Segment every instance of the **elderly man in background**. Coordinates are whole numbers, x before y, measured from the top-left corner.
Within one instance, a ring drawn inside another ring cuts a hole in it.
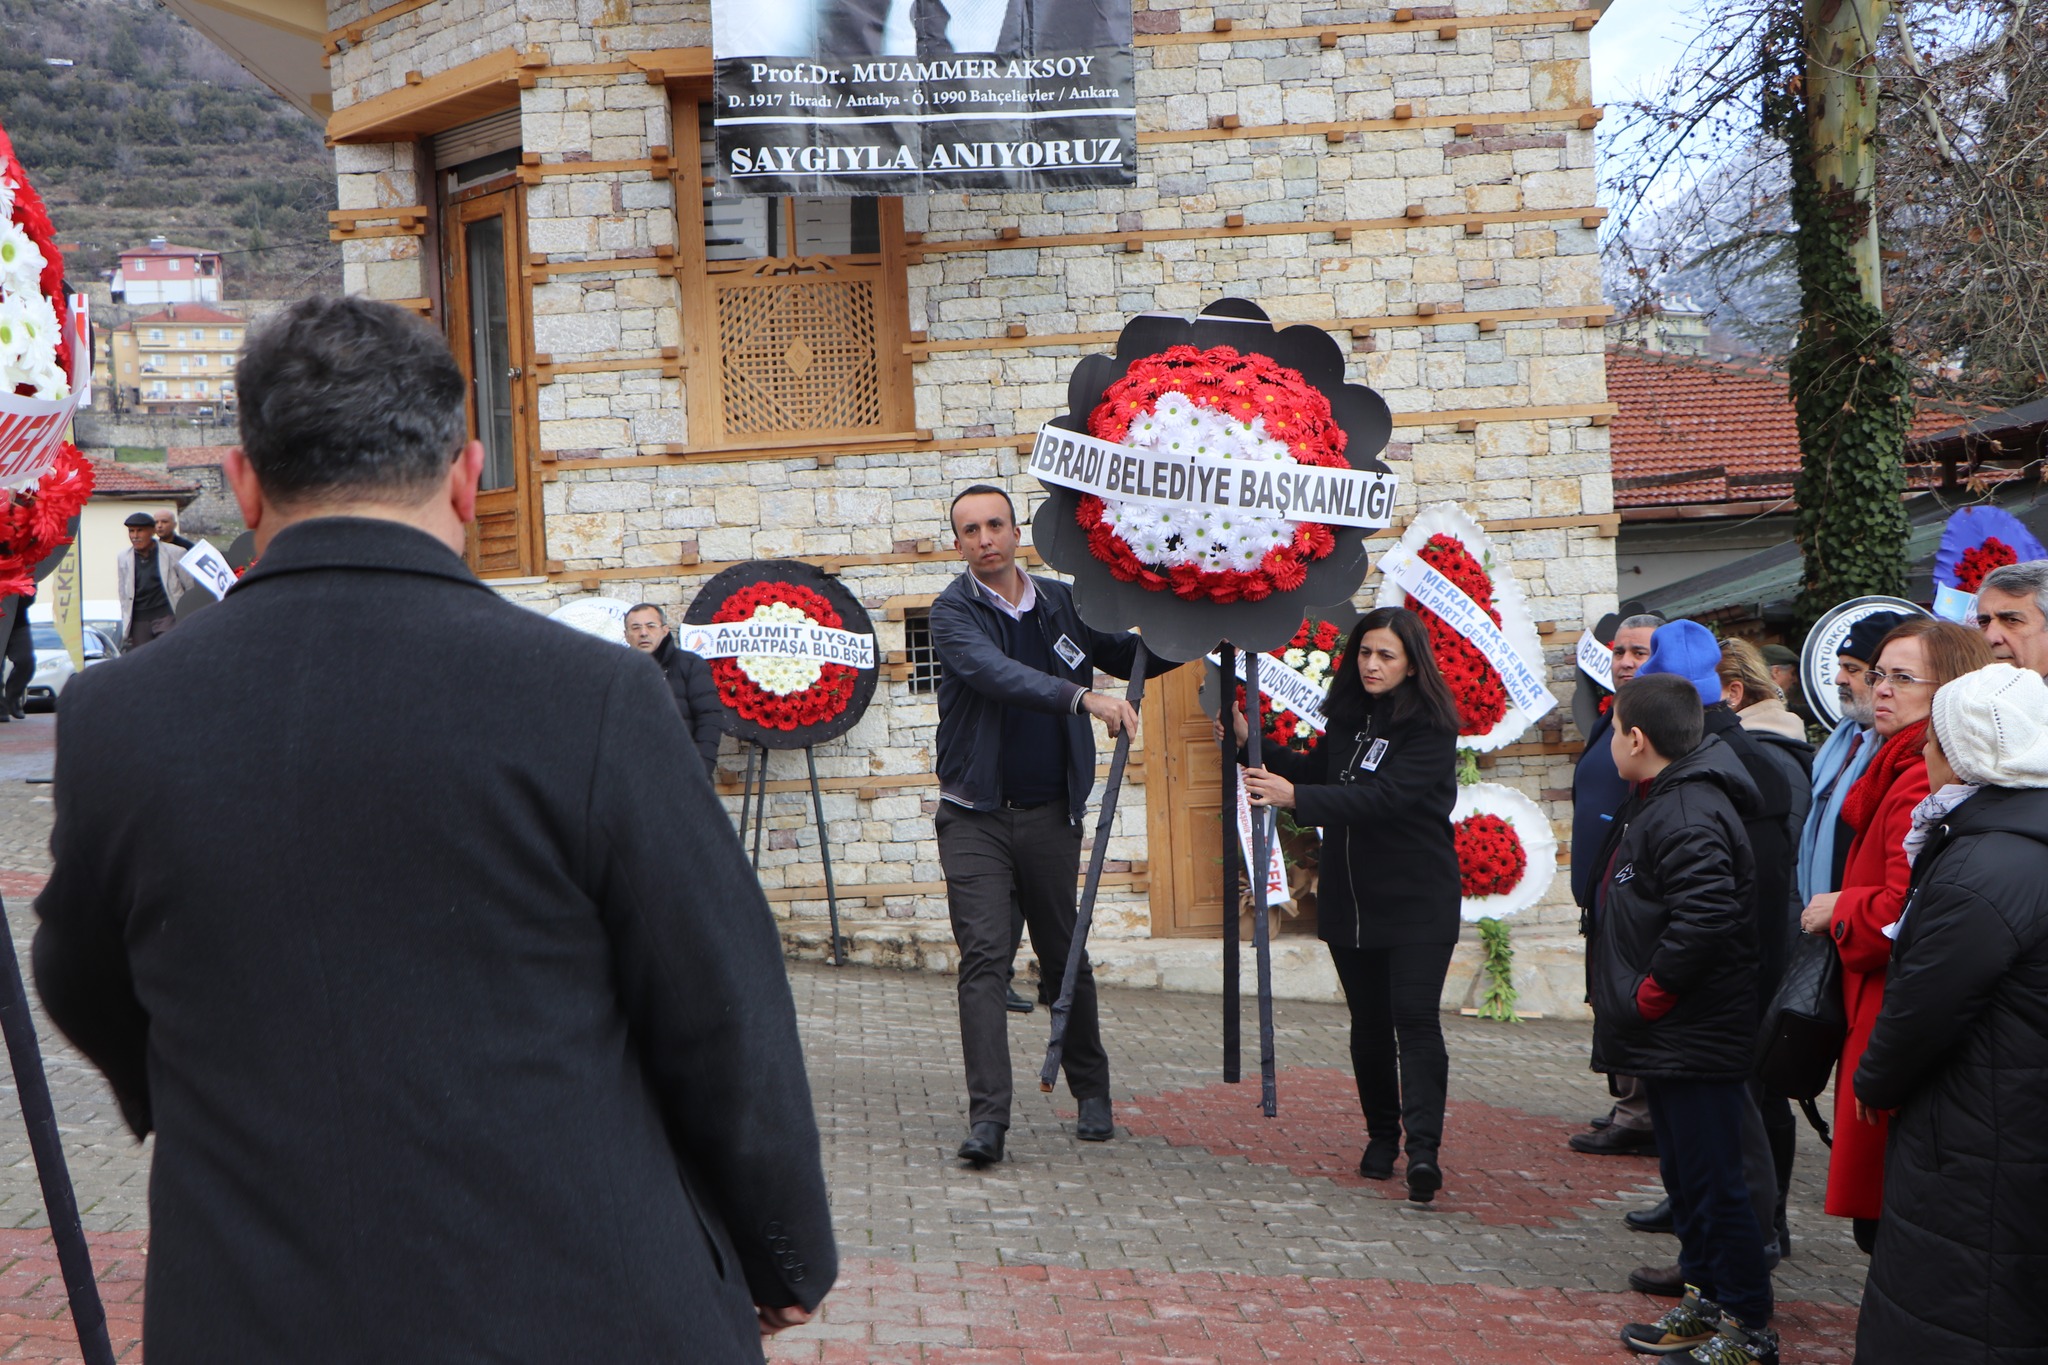
[[[1573,826],[1571,848],[1571,883],[1574,899],[1582,911],[1582,934],[1593,906],[1594,892],[1600,878],[1596,863],[1614,816],[1628,796],[1629,784],[1619,776],[1609,743],[1612,706],[1604,710],[1587,741],[1573,776]],[[1655,1142],[1646,1095],[1639,1079],[1612,1075],[1609,1084],[1616,1101],[1607,1116],[1593,1121],[1592,1131],[1571,1136],[1571,1149],[1592,1155],[1655,1151]],[[1651,655],[1653,634],[1665,621],[1656,614],[1640,614],[1622,619],[1611,642],[1613,682],[1617,688],[1631,679]]]
[[[191,550],[195,543],[178,532],[178,519],[175,510],[160,510],[154,514],[155,535],[160,542],[176,546],[181,550]]]
[[[130,545],[117,556],[117,593],[121,607],[123,648],[131,651],[165,634],[175,623],[175,611],[187,585],[178,564],[185,550],[178,546],[158,541],[156,520],[149,513],[137,511],[124,520]]]
[[[624,619],[624,635],[630,647],[653,656],[670,687],[679,713],[704,764],[708,776],[714,776],[724,715],[707,660],[678,646],[661,608],[649,602],[631,606]]]
[[[1843,866],[1855,832],[1842,820],[1842,803],[1877,751],[1878,743],[1872,731],[1875,700],[1864,677],[1885,634],[1907,617],[1901,612],[1880,612],[1864,618],[1845,637],[1836,657],[1838,706],[1843,718],[1814,757],[1812,769],[1812,799],[1802,831],[1796,862],[1796,889],[1802,906],[1814,896],[1839,890]]]
[[[1984,578],[1976,598],[1977,622],[1996,659],[2048,676],[2048,560],[2037,560],[1999,567]]]

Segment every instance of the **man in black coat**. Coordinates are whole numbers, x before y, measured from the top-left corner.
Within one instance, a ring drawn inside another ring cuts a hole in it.
[[[34,976],[51,1019],[105,1072],[135,1133],[155,1132],[144,1339],[150,1361],[760,1361],[760,1334],[806,1319],[837,1273],[818,1142],[789,988],[769,912],[659,678],[640,658],[500,600],[460,559],[484,451],[466,436],[463,377],[438,334],[398,308],[350,298],[294,304],[253,337],[237,369],[242,443],[223,463],[262,558],[222,603],[150,650],[83,673],[65,690],[51,878],[39,901]]]
[[[671,689],[679,713],[701,757],[708,777],[714,775],[726,712],[719,700],[709,663],[699,655],[679,647],[660,607],[642,602],[628,609],[623,624],[626,642],[635,649],[650,654],[661,669]]]
[[[1139,722],[1126,699],[1091,691],[1094,669],[1127,678],[1135,660],[1138,636],[1099,633],[1082,622],[1064,583],[1027,575],[1014,563],[1021,535],[1013,505],[1004,491],[984,483],[961,491],[951,509],[957,548],[969,568],[935,599],[928,622],[940,664],[936,761],[941,797],[934,823],[959,961],[958,990],[963,1052],[970,1096],[969,1133],[956,1155],[977,1168],[1002,1160],[1010,1114],[1012,1082],[1005,999],[1016,941],[1012,933],[1013,906],[1022,909],[1037,958],[1055,977],[1041,982],[1041,996],[1050,1004],[1059,989],[1075,928],[1081,826],[1096,769],[1090,717],[1102,720],[1111,737]],[[1083,956],[1065,1034],[1063,1064],[1078,1107],[1077,1138],[1106,1142],[1114,1132],[1107,1058],[1100,1041],[1094,980]]]
[[[1581,933],[1585,933],[1598,874],[1598,854],[1612,829],[1612,819],[1629,794],[1628,784],[1618,776],[1610,750],[1612,697],[1588,736],[1572,778],[1573,822],[1570,851],[1570,880],[1574,902],[1581,907]],[[1621,1154],[1654,1150],[1656,1142],[1641,1079],[1625,1075],[1610,1075],[1609,1087],[1616,1100],[1608,1115],[1589,1132],[1571,1135],[1567,1144],[1574,1150],[1591,1154]],[[1628,682],[1650,655],[1653,635],[1664,619],[1654,614],[1637,614],[1619,621],[1611,644],[1613,681],[1616,687]]]
[[[1618,692],[1612,744],[1620,774],[1644,790],[1623,806],[1601,858],[1588,952],[1594,1004],[1593,1069],[1643,1077],[1659,1134],[1660,1173],[1671,1200],[1686,1297],[1657,1324],[1629,1325],[1622,1335],[1632,1348],[1659,1355],[1703,1347],[1720,1332],[1726,1347],[1708,1358],[1732,1365],[1776,1360],[1776,1344],[1767,1327],[1773,1306],[1761,1219],[1745,1171],[1745,1125],[1753,1109],[1747,1086],[1758,1023],[1755,864],[1741,820],[1760,800],[1755,785],[1728,745],[1704,732],[1699,695],[1684,677],[1648,675],[1648,664]]]

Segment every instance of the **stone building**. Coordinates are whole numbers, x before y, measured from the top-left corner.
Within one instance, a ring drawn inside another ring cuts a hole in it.
[[[870,200],[713,200],[708,172],[709,24],[706,0],[332,0],[319,33],[302,0],[171,0],[327,122],[336,149],[345,287],[419,310],[447,329],[474,378],[478,429],[491,451],[472,561],[508,597],[544,610],[588,594],[683,605],[714,570],[752,557],[799,556],[831,569],[873,610],[892,663],[864,722],[820,756],[838,882],[859,959],[946,966],[951,950],[931,824],[934,667],[921,616],[955,571],[945,510],[957,486],[992,479],[1028,496],[1018,443],[1061,408],[1068,371],[1141,310],[1193,311],[1225,293],[1255,298],[1281,323],[1310,322],[1334,332],[1398,415],[1390,462],[1403,481],[1403,506],[1457,499],[1485,521],[1542,622],[1555,691],[1569,698],[1571,648],[1583,625],[1616,604],[1609,463],[1587,42],[1600,8],[1536,0],[1465,0],[1454,8],[1137,1],[1138,176],[1135,187]],[[1119,815],[1096,935],[1106,977],[1213,991],[1218,985],[1217,762],[1187,669],[1151,689],[1135,781]],[[778,758],[763,882],[796,952],[825,946],[817,841],[795,765]],[[1517,935],[1527,1005],[1563,1011],[1579,1000],[1576,927],[1561,878]],[[1490,772],[1564,816],[1575,736],[1551,727],[1489,760]],[[1278,961],[1283,992],[1334,994],[1321,951],[1290,929]],[[313,41],[325,50],[324,88],[310,78]]]

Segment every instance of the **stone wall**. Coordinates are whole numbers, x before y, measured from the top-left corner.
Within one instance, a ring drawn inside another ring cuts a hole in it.
[[[1389,461],[1402,479],[1401,510],[1453,499],[1487,522],[1546,634],[1553,691],[1568,700],[1577,632],[1616,604],[1604,383],[1595,213],[1585,33],[1560,6],[1492,0],[1417,11],[1418,23],[1395,24],[1392,8],[1139,3],[1139,182],[1129,189],[936,195],[906,201],[909,324],[935,348],[914,364],[916,421],[931,437],[901,452],[692,460],[682,385],[649,368],[560,375],[536,393],[549,573],[502,589],[538,609],[594,592],[682,606],[718,563],[764,556],[832,556],[845,583],[876,610],[891,598],[937,593],[956,571],[944,512],[954,488],[980,478],[1032,493],[1013,442],[1061,409],[1072,364],[1099,343],[1056,339],[1115,330],[1142,309],[1194,310],[1226,292],[1255,298],[1279,321],[1323,324],[1352,345],[1354,378],[1378,387],[1398,415]],[[380,26],[332,61],[337,109],[514,47],[546,54],[519,95],[526,149],[549,163],[631,161],[673,144],[665,90],[636,72],[587,71],[619,54],[708,44],[707,5],[618,0],[526,0],[513,12],[484,0],[445,0]],[[532,290],[533,348],[563,362],[641,361],[683,340],[679,292],[656,258],[679,240],[669,180],[643,170],[550,174],[526,190],[529,249],[554,259],[617,259],[617,269],[555,274]],[[819,757],[839,884],[917,888],[846,908],[862,957],[943,967],[951,957],[931,826],[932,700],[886,681],[862,724]],[[1214,985],[1214,944],[1150,941],[1147,901],[1128,875],[1106,891],[1097,930],[1105,975],[1155,984]],[[762,879],[800,950],[823,946],[818,878],[809,796],[787,789],[774,796]],[[1551,895],[1517,927],[1523,979],[1538,1009],[1576,1009],[1576,941],[1562,867]],[[336,149],[343,210],[423,203],[413,146],[397,142]],[[1568,829],[1570,722],[1492,761],[1489,776],[1526,791]],[[345,287],[380,298],[427,295],[420,238],[393,236],[345,244]],[[1281,957],[1283,991],[1326,996],[1335,986],[1313,946],[1289,945]],[[1145,786],[1136,787],[1120,811],[1110,856],[1120,868],[1145,859]],[[986,249],[1004,227],[1031,238],[1148,233],[1135,251],[1119,240]],[[1265,35],[1293,25],[1361,25],[1367,33]],[[371,11],[372,0],[331,4],[337,27]],[[802,760],[779,756],[771,779],[795,783]],[[901,624],[880,623],[884,649],[903,647]],[[1239,31],[1190,42],[1227,17]],[[1457,975],[1446,1003],[1462,1003],[1470,976]]]

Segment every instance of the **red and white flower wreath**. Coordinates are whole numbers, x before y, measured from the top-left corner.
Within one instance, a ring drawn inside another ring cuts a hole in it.
[[[1503,784],[1476,782],[1461,786],[1451,819],[1461,872],[1462,914],[1466,921],[1510,916],[1537,903],[1550,886],[1556,870],[1556,838],[1547,816],[1531,798]],[[1449,579],[1489,615],[1513,649],[1542,675],[1542,644],[1517,581],[1504,568],[1484,530],[1455,503],[1442,503],[1423,510],[1404,532],[1401,545]],[[1389,579],[1381,581],[1377,606],[1403,605],[1419,613],[1429,634],[1433,655],[1461,713],[1460,748],[1488,752],[1515,742],[1531,725],[1531,718],[1512,703],[1499,675],[1478,648]]]
[[[1542,643],[1519,586],[1512,574],[1496,571],[1496,554],[1483,528],[1454,503],[1440,503],[1421,511],[1403,534],[1402,545],[1454,583],[1492,618],[1510,646],[1543,675]],[[1435,658],[1460,711],[1460,746],[1485,753],[1517,741],[1533,721],[1511,702],[1499,675],[1479,650],[1441,618],[1407,595],[1398,584],[1383,578],[1375,605],[1405,606],[1420,613],[1429,634]]]
[[[769,728],[791,731],[831,720],[841,714],[852,701],[859,670],[846,665],[782,656],[739,656],[712,660],[711,671],[721,699],[741,716]],[[712,617],[717,624],[755,619],[786,623],[808,623],[841,629],[842,618],[822,595],[807,587],[783,581],[766,581],[745,586],[734,592]]]
[[[1327,397],[1297,371],[1260,354],[1180,345],[1137,361],[1108,389],[1088,420],[1090,435],[1147,451],[1203,453],[1282,467],[1301,464],[1345,468],[1346,434],[1334,421]],[[1255,516],[1233,508],[1184,509],[1090,495],[1081,496],[1076,515],[1093,555],[1118,579],[1189,600],[1256,601],[1303,586],[1308,564],[1334,553],[1336,538],[1329,525]]]
[[[1327,693],[1334,676],[1335,660],[1341,647],[1343,633],[1335,623],[1312,617],[1305,619],[1287,644],[1266,653],[1315,683]],[[1261,712],[1263,742],[1304,754],[1314,752],[1323,734],[1269,696],[1263,698]],[[1236,705],[1249,714],[1245,687],[1240,683],[1236,690]]]
[[[1476,783],[1461,787],[1451,819],[1459,860],[1462,885],[1461,916],[1467,922],[1509,916],[1536,904],[1548,888],[1555,874],[1557,845],[1549,820],[1533,800],[1515,789],[1496,783]]]
[[[0,394],[48,401],[68,398],[85,358],[76,354],[64,324],[63,267],[51,220],[4,133],[0,131]],[[11,493],[0,489],[0,597],[34,591],[36,566],[53,551],[71,542],[69,523],[89,498],[94,485],[93,467],[69,441],[60,444],[53,466],[30,488]]]

